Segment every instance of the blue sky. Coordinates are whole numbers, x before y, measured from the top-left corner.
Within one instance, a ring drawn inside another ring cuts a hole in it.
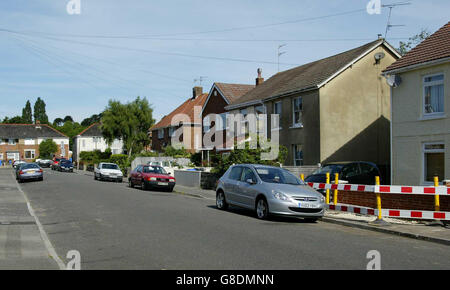
[[[277,49],[280,44],[288,44],[282,50],[287,52],[281,58],[280,71],[338,53],[376,39],[379,33],[384,34],[389,9],[382,9],[381,15],[369,15],[365,10],[339,16],[303,21],[298,20],[348,12],[364,9],[369,0],[220,0],[190,0],[164,1],[136,0],[130,1],[108,0],[81,0],[81,15],[69,15],[66,10],[67,0],[1,0],[0,5],[0,117],[19,115],[27,99],[33,102],[39,97],[45,100],[50,120],[68,115],[79,121],[104,109],[111,98],[127,102],[138,96],[146,97],[154,106],[154,116],[157,120],[169,113],[191,95],[194,79],[206,77],[201,86],[208,92],[213,82],[244,83],[253,84],[260,66],[266,79],[277,72]],[[387,38],[394,46],[398,46],[399,39],[410,37],[424,28],[434,32],[449,21],[450,0],[411,0],[412,5],[398,7],[393,10],[391,23],[406,25],[391,29]],[[400,0],[381,0],[383,4],[395,3]],[[259,25],[257,28],[225,30]],[[284,24],[268,26],[264,24],[291,22]],[[142,39],[143,34],[152,38]],[[234,61],[224,59],[239,59]]]

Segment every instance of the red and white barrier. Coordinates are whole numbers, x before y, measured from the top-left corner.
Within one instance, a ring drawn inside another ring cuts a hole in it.
[[[403,218],[417,219],[440,220],[450,220],[450,213],[448,212],[418,211],[420,210],[408,210],[386,209],[382,209],[382,217]],[[335,205],[330,204],[325,207],[330,210],[346,212],[350,213],[367,215],[374,216],[378,216],[378,210],[376,209],[369,208],[351,205],[345,205],[341,204]]]
[[[314,189],[346,191],[355,192],[379,193],[420,195],[435,195],[446,196],[450,195],[450,187],[441,186],[437,187],[417,186],[398,186],[366,185],[340,184],[312,183],[306,183]],[[380,214],[384,217],[403,218],[419,219],[438,220],[450,220],[450,212],[436,212],[432,211],[410,210],[386,209],[382,209]],[[325,208],[332,210],[358,214],[378,216],[378,210],[376,209],[352,205],[337,204],[339,205],[328,204]]]
[[[415,186],[393,186],[363,185],[341,184],[312,183],[308,183],[309,186],[315,189],[327,189],[334,190],[359,192],[382,193],[405,194],[432,195],[450,195],[450,187],[441,186],[437,187]]]

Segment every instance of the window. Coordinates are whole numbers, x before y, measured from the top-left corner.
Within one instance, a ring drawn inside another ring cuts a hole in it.
[[[236,167],[232,168],[232,169],[230,173],[229,178],[233,180],[240,180],[242,174],[243,168],[241,167]]]
[[[6,140],[4,139],[0,139],[0,145],[5,145],[6,144]]]
[[[272,124],[272,129],[281,129],[281,121],[282,107],[282,103],[280,100],[279,102],[275,102],[273,105],[273,114],[278,115],[278,120],[274,122],[276,122],[277,123]]]
[[[175,128],[174,127],[170,127],[169,130],[169,136],[172,137],[175,135]]]
[[[254,182],[257,182],[256,176],[250,168],[245,168],[244,167],[242,176],[241,181],[246,182],[250,179],[251,180]]]
[[[255,112],[257,124],[257,128],[256,128],[258,133],[261,132],[265,132],[265,126],[266,128],[265,120],[263,114],[265,114],[265,109],[264,105],[260,105],[255,107]]]
[[[302,102],[302,97],[298,97],[294,99],[293,100],[293,127],[301,127],[303,126],[302,119],[302,111],[303,107]]]
[[[25,139],[24,142],[25,145],[35,145],[35,139]]]
[[[3,159],[3,153],[0,153],[0,161],[4,160]]]
[[[303,156],[302,145],[293,145],[294,164],[294,166],[303,166]]]
[[[225,130],[229,129],[229,125],[227,117],[227,113],[223,113],[221,114],[216,116],[216,124],[217,130]]]
[[[8,139],[8,145],[16,145],[16,139]]]
[[[203,120],[203,133],[206,133],[210,131],[211,129],[211,119],[209,114],[208,116],[206,116]]]
[[[164,137],[164,129],[158,129],[158,137],[159,139],[163,139]]]
[[[248,122],[247,116],[248,112],[247,109],[241,109],[240,112],[241,116],[242,114],[241,126],[241,130],[240,135],[245,135],[249,133],[249,120]]]
[[[444,113],[444,74],[440,74],[436,75],[428,76],[424,77],[424,84],[423,82],[424,90],[424,115],[436,114],[440,114]]]
[[[82,140],[82,148],[85,148],[86,146],[86,140]]]
[[[358,163],[353,163],[344,167],[342,171],[341,178],[350,182],[351,181],[347,180],[357,176],[361,174],[360,172],[360,168]]]
[[[35,157],[35,150],[24,150],[25,159],[34,159]]]
[[[429,143],[424,145],[424,176],[425,182],[433,182],[436,175],[440,180],[444,180],[445,170],[445,145],[442,143]]]

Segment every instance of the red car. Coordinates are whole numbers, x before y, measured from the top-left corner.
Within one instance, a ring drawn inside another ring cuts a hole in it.
[[[172,192],[176,182],[175,178],[166,172],[163,167],[159,166],[145,165],[139,165],[130,173],[129,182],[129,187],[134,188],[136,185],[145,190],[150,189],[162,189],[167,191]]]

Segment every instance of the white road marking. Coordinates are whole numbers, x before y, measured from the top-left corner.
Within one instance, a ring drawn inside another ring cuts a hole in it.
[[[28,198],[25,193],[21,188],[19,183],[15,179],[14,175],[13,175],[16,185],[18,189],[23,195],[27,204],[28,209],[31,216],[34,218],[37,225],[42,238],[49,254],[56,262],[60,270],[65,270],[66,266],[57,254],[52,244],[43,228],[43,227],[33,209]]]

